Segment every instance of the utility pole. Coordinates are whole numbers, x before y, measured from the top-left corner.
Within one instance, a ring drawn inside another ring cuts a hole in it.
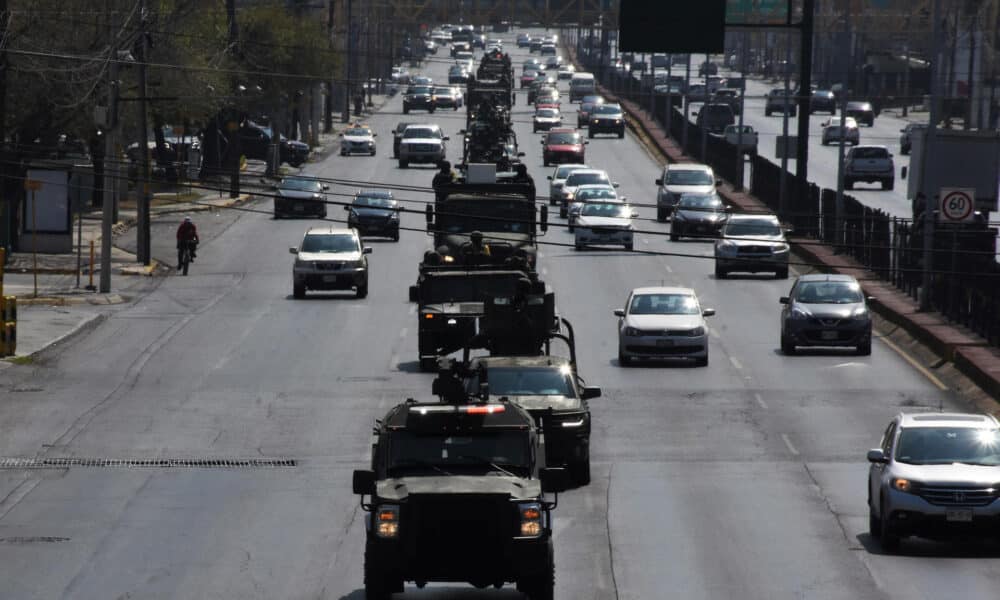
[[[781,168],[779,176],[779,189],[778,218],[784,220],[787,216],[787,175],[789,154],[791,150],[788,137],[789,129],[789,111],[795,106],[790,89],[790,70],[792,53],[791,49],[792,37],[788,31],[785,36],[785,59],[783,67],[784,75],[784,91],[782,121],[782,132],[783,144],[781,160]]]
[[[940,82],[941,76],[941,0],[933,0],[931,68],[930,74],[931,80],[931,103],[929,111],[929,123],[921,150],[921,166],[919,177],[918,193],[923,192],[926,197],[923,222],[924,235],[923,240],[923,265],[922,282],[919,295],[920,311],[929,311],[932,307],[931,288],[933,281],[933,246],[936,211],[939,201],[939,190],[925,190],[928,160],[936,139],[939,116],[939,104],[941,100]]]
[[[798,100],[799,113],[798,118],[796,163],[796,176],[798,183],[798,196],[799,202],[805,201],[809,193],[808,169],[809,139],[809,123],[811,99],[812,61],[813,48],[815,0],[803,0],[802,11],[800,53],[800,65],[798,86],[800,93]]]
[[[839,253],[844,237],[845,228],[844,217],[844,203],[843,199],[844,189],[844,166],[846,137],[845,133],[846,125],[846,109],[848,97],[847,82],[851,70],[852,56],[850,50],[854,46],[850,43],[851,37],[850,5],[849,0],[845,2],[844,21],[844,27],[845,45],[848,49],[848,53],[844,58],[843,81],[841,89],[840,106],[840,137],[838,145],[837,180],[837,190],[835,204],[835,218],[834,251]]]
[[[241,144],[240,127],[242,119],[241,106],[244,100],[245,86],[239,85],[237,91],[236,121],[233,126],[227,125],[227,129],[233,149],[229,152],[232,164],[230,187],[230,198],[239,198],[240,192]],[[236,7],[235,0],[226,0],[228,27],[228,40],[230,51],[235,50],[238,43],[238,26],[236,18]],[[276,138],[280,134],[272,127],[272,136]]]
[[[119,85],[118,78],[118,47],[115,43],[115,30],[111,15],[111,2],[106,0],[109,47],[108,106],[105,127],[104,177],[103,188],[101,250],[99,289],[100,293],[111,293],[111,269],[112,231],[115,215],[117,184],[117,132],[118,118],[117,109]]]
[[[139,65],[138,63],[139,102],[140,112],[139,117],[141,168],[141,179],[137,192],[137,215],[138,219],[137,240],[137,261],[148,266],[151,262],[150,225],[150,160],[148,144],[147,101],[147,77],[148,41],[146,33],[147,15],[146,0],[140,0]]]
[[[331,133],[333,129],[332,117],[333,105],[333,79],[328,79],[326,83],[326,94],[324,102],[324,133]],[[335,20],[335,0],[328,0],[327,32],[329,50],[333,51],[334,24]]]
[[[352,10],[353,0],[347,0],[347,77],[343,111],[341,121],[343,123],[349,123],[350,119],[350,111],[353,92],[353,75],[354,41],[353,14]]]

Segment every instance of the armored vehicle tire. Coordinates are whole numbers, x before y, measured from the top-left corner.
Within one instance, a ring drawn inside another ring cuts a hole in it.
[[[588,449],[585,457],[570,464],[569,470],[572,478],[575,483],[580,486],[588,485],[591,481],[591,475],[589,449]]]
[[[546,565],[542,573],[531,577],[524,578],[517,582],[517,589],[528,596],[528,600],[553,600],[554,596],[555,576],[554,554],[551,540],[549,540],[548,547]]]
[[[293,284],[293,297],[296,299],[301,299],[305,298],[306,293],[306,289],[304,284]]]
[[[657,211],[657,217],[656,217],[658,222],[665,222],[667,219],[667,210],[658,208]]]
[[[390,600],[394,588],[400,587],[394,585],[389,576],[375,566],[367,551],[365,552],[364,572],[364,578],[365,596],[366,600]]]

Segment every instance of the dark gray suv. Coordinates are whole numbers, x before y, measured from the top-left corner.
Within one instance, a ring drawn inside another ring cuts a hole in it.
[[[866,299],[857,280],[853,276],[834,274],[807,274],[797,279],[788,296],[779,298],[783,307],[781,315],[781,349],[784,354],[793,355],[797,346],[831,347],[855,347],[858,355],[871,355],[872,322]]]

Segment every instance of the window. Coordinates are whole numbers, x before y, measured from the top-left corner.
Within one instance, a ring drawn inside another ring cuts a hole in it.
[[[317,181],[308,179],[294,178],[286,178],[279,186],[279,190],[300,191],[309,191],[318,192],[322,191],[321,184]]]
[[[666,180],[667,185],[713,185],[714,181],[711,172],[700,170],[668,170]]]
[[[946,464],[959,463],[992,466],[1000,466],[1000,431],[995,429],[942,427],[910,427],[901,429],[895,455],[895,461],[911,464]]]
[[[730,220],[726,227],[725,232],[725,236],[778,236],[782,233],[778,224],[770,220],[763,219],[749,220],[738,219],[740,220]]]
[[[352,234],[307,234],[304,239],[301,248],[301,252],[312,253],[326,253],[355,252],[360,251],[358,240]]]
[[[634,295],[630,303],[629,314],[637,315],[646,314],[677,315],[692,315],[701,314],[697,300],[693,295],[676,293],[651,293]]]
[[[403,139],[426,138],[440,138],[440,131],[434,128],[414,127],[408,127],[403,134]]]
[[[864,302],[859,285],[855,282],[839,281],[805,281],[796,286],[795,299],[799,302],[810,304],[847,304]]]
[[[490,368],[488,372],[489,394],[493,396],[550,395],[576,397],[568,370],[544,368]]]

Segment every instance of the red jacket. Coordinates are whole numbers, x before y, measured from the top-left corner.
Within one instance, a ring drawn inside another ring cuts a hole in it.
[[[176,234],[177,241],[186,241],[193,240],[197,241],[199,239],[196,226],[193,222],[182,222],[178,228]]]

